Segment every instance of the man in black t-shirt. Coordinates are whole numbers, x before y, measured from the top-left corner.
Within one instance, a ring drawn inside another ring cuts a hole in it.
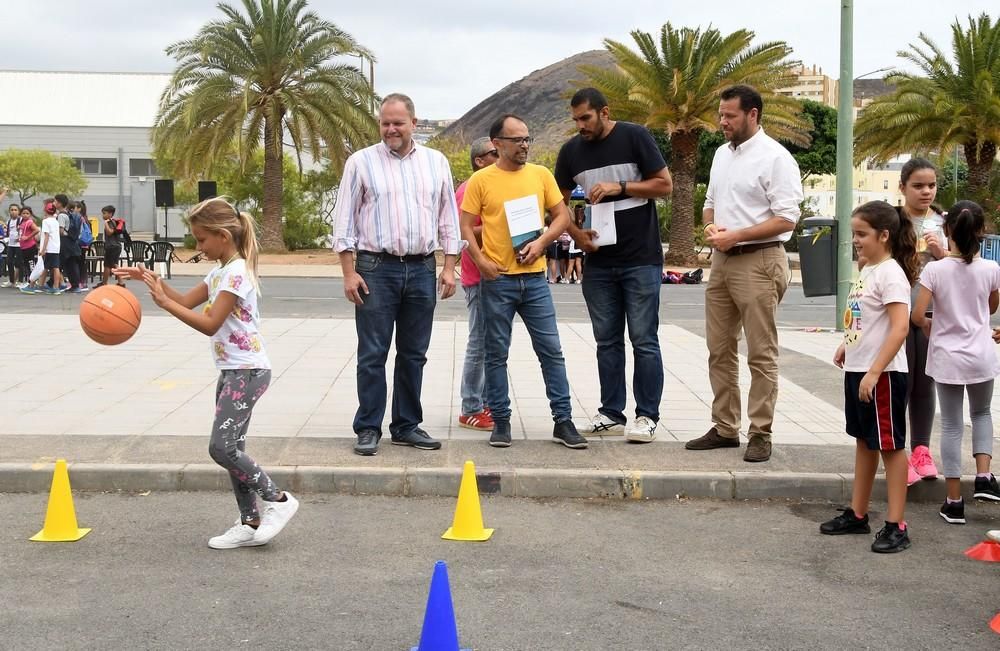
[[[601,244],[611,239],[610,228],[602,234],[570,224],[570,233],[579,248],[588,254],[582,288],[595,335],[602,404],[595,419],[577,429],[586,434],[599,435],[623,431],[627,421],[624,411],[626,401],[624,337],[626,322],[634,352],[634,387],[637,419],[625,433],[626,440],[642,443],[654,440],[663,385],[662,360],[658,338],[659,302],[663,263],[655,200],[669,195],[673,186],[666,164],[649,132],[643,126],[611,119],[606,98],[594,88],[583,88],[571,100],[571,114],[579,132],[560,148],[554,175],[567,203],[573,189],[580,184],[590,205],[613,203],[615,230],[614,243]]]

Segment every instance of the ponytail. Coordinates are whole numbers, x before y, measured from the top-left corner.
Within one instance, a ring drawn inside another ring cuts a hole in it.
[[[238,218],[242,228],[242,236],[237,242],[237,248],[240,255],[246,262],[247,269],[255,288],[259,295],[260,291],[258,280],[258,269],[259,247],[256,235],[256,223],[253,217],[247,212],[238,212]]]
[[[899,219],[899,227],[894,233],[890,230],[890,242],[892,256],[902,268],[911,286],[915,284],[919,275],[920,265],[916,250],[916,237],[912,220],[901,210],[898,215]]]
[[[944,224],[945,234],[955,243],[961,254],[963,261],[967,264],[971,264],[975,256],[979,252],[984,226],[984,217],[982,208],[975,202],[965,200],[957,202],[947,213]]]

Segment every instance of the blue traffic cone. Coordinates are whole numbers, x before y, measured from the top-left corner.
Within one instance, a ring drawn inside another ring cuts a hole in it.
[[[435,566],[431,582],[419,645],[410,651],[470,651],[460,649],[458,639],[458,633],[450,591],[446,562],[438,561]]]

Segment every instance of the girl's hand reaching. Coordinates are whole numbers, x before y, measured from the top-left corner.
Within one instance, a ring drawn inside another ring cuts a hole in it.
[[[155,273],[142,267],[115,267],[112,271],[117,280],[124,280],[128,279],[133,280],[144,280],[144,274],[149,273],[156,275]]]
[[[163,285],[162,278],[153,272],[146,270],[141,277],[149,289],[151,297],[156,305],[162,308],[170,301],[164,289]]]

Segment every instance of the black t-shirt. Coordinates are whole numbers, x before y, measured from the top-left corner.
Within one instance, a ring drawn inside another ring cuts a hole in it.
[[[555,177],[561,190],[572,190],[579,184],[587,195],[594,184],[601,182],[640,181],[662,170],[666,164],[652,137],[643,126],[618,120],[609,134],[600,141],[586,141],[578,134],[561,147],[556,163]],[[664,261],[654,200],[615,195],[601,202],[618,201],[636,205],[615,210],[617,241],[615,245],[603,246],[587,257],[587,264],[603,267],[621,266],[660,265]]]

